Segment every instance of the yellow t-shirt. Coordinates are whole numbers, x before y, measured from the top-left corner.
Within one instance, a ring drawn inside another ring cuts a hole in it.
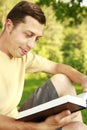
[[[27,56],[25,56],[22,58],[14,58],[10,59],[6,54],[1,51],[0,52],[0,114],[2,114],[13,117],[17,117],[18,113],[17,109],[17,105],[19,104],[22,94],[23,90],[24,82],[25,73],[27,72],[30,73],[35,72],[42,71],[44,64],[44,62],[48,59],[46,59],[42,57],[37,55],[30,52],[29,52]]]

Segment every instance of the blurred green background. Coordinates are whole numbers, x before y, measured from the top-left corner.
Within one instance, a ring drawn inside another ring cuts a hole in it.
[[[42,8],[45,13],[47,19],[47,23],[44,32],[43,37],[38,41],[33,50],[34,51],[38,54],[39,54],[54,61],[70,65],[72,66],[81,72],[87,74],[87,6],[81,6],[81,2],[84,0],[39,0],[31,0],[31,2],[33,2],[37,4]],[[41,73],[42,74],[29,74],[31,75],[25,77],[25,84],[23,97],[19,105],[20,106],[27,97],[41,84],[50,77],[49,75],[45,75]],[[5,17],[9,10],[18,2],[22,0],[11,0],[13,1],[7,0],[0,0],[0,31],[1,31],[5,22]],[[82,113],[84,122],[87,124],[87,110],[83,110]],[[76,89],[77,93],[83,92],[82,91],[81,86],[75,84]]]

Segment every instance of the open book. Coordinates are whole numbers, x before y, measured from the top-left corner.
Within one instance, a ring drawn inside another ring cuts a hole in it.
[[[19,118],[18,116],[17,120],[26,121],[28,122],[29,121],[37,122],[44,121],[47,117],[52,115],[57,114],[67,109],[68,109],[72,112],[75,112],[80,110],[85,109],[87,108],[87,93],[83,93],[81,94],[80,94],[77,96],[66,95],[62,97],[58,98],[43,104],[37,106],[29,109],[27,110],[25,110],[19,113]]]

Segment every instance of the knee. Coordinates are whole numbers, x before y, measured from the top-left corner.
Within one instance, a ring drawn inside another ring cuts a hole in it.
[[[65,75],[63,74],[57,74],[53,76],[52,75],[51,80],[53,83],[54,84],[61,87],[63,86],[67,87],[71,85],[72,85],[72,83],[70,79]]]
[[[63,82],[72,82],[70,80],[66,75],[62,74],[55,74],[55,75],[51,77],[51,80]]]
[[[52,75],[51,80],[54,85],[54,86],[56,89],[59,95],[59,96],[63,96],[64,95],[69,94],[73,95],[76,94],[75,89],[73,86],[72,82],[71,81],[66,75],[62,74],[57,74],[53,76]]]

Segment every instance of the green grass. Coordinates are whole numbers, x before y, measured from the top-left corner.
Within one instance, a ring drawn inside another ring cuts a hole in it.
[[[26,75],[25,82],[25,86],[24,84],[25,88],[24,86],[24,92],[20,103],[19,106],[20,107],[27,98],[33,93],[35,89],[39,87],[43,82],[47,80],[47,77],[45,75],[41,75],[33,74],[32,76],[28,77]],[[82,110],[81,113],[82,111],[82,115],[84,123],[87,124],[87,110]],[[82,92],[81,86],[80,86],[76,84],[75,83],[75,87],[78,94]]]

